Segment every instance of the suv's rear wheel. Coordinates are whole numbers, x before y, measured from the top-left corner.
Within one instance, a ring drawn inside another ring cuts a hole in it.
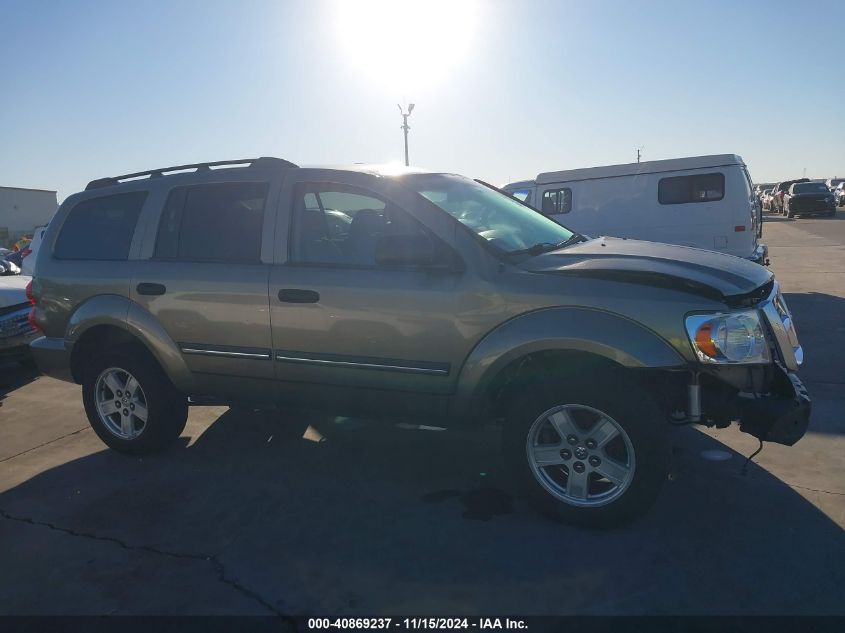
[[[177,438],[185,427],[188,412],[187,399],[175,389],[157,365],[152,360],[128,354],[106,354],[95,356],[87,368],[83,384],[83,401],[90,424],[99,437],[111,448],[128,453],[147,453],[159,450]]]
[[[648,509],[656,498],[668,472],[668,437],[658,409],[641,387],[620,377],[611,381],[612,388],[599,389],[592,381],[580,379],[563,380],[517,398],[513,403],[505,435],[506,446],[517,480],[528,495],[543,511],[563,521],[584,525],[608,527],[626,522]]]

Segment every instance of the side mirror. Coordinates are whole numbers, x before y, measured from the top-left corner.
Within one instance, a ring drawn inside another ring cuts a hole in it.
[[[375,260],[377,265],[392,266],[433,266],[437,263],[436,250],[432,240],[424,234],[411,234],[409,235],[389,235],[381,236],[377,241],[375,251]]]

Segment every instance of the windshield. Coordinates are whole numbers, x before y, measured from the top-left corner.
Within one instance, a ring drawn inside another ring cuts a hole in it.
[[[827,186],[822,183],[805,183],[803,184],[795,184],[793,188],[793,193],[829,193]]]
[[[565,243],[577,234],[536,211],[520,203],[509,196],[471,180],[462,177],[445,175],[410,176],[406,183],[431,202],[454,217],[491,245],[509,254],[525,251],[539,245],[554,246]]]

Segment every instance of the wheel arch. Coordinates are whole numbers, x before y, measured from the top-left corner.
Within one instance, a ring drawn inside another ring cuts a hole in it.
[[[70,345],[70,362],[73,379],[78,383],[82,383],[85,364],[97,350],[119,347],[133,349],[140,354],[144,354],[157,363],[177,389],[187,394],[191,392],[192,386],[191,374],[177,346],[158,322],[149,312],[127,298],[116,295],[101,295],[90,299],[77,308],[69,321],[65,339]]]
[[[511,389],[518,388],[533,380],[541,373],[555,370],[600,371],[675,368],[684,367],[687,363],[668,342],[652,331],[623,316],[588,308],[550,308],[519,316],[501,325],[483,338],[471,352],[460,373],[453,403],[453,417],[476,424],[491,419],[495,403]]]

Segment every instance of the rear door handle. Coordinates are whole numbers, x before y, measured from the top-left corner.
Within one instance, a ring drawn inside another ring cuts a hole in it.
[[[318,292],[310,290],[298,289],[281,289],[278,293],[278,297],[281,302],[292,303],[315,303],[319,302],[320,296]]]
[[[162,295],[166,293],[166,288],[163,284],[155,283],[148,283],[144,282],[139,284],[135,287],[139,295]]]

